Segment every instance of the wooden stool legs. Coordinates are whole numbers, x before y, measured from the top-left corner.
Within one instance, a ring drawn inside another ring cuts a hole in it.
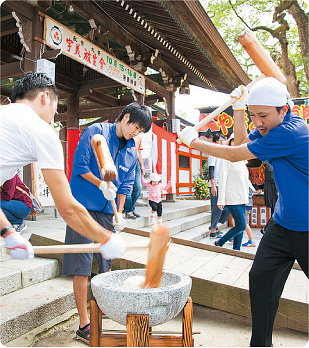
[[[101,334],[102,324],[102,315],[101,311],[94,300],[90,300],[90,332],[89,347],[99,347],[103,346],[116,347],[122,346],[133,347],[149,347],[151,342],[151,346],[174,346],[193,347],[194,343],[192,330],[193,308],[193,304],[190,296],[183,310],[182,325],[182,336],[164,335],[152,335],[152,329],[149,325],[149,315],[135,314],[127,314],[127,326],[126,331],[122,334],[105,333],[104,335]]]
[[[127,347],[149,347],[149,315],[142,315],[128,314],[127,317]]]
[[[91,323],[90,327],[90,331],[89,346],[92,347],[99,347],[100,345],[100,332],[102,320],[102,314],[99,308],[94,300],[90,300],[90,323]]]
[[[183,309],[182,326],[182,335],[183,347],[194,347],[192,330],[193,310],[193,306],[192,299],[193,298],[189,297],[187,303]]]

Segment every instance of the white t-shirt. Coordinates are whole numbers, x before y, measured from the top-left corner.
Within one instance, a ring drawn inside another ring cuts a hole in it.
[[[208,167],[213,166],[214,168],[214,178],[215,186],[218,186],[219,181],[220,165],[221,159],[219,158],[214,157],[210,155],[208,157]],[[209,179],[209,187],[211,187],[211,184]]]
[[[22,103],[14,103],[0,107],[0,186],[7,180],[10,179],[17,173],[17,169],[30,163],[37,161],[38,168],[43,169],[55,169],[64,170],[64,164],[63,151],[60,141],[52,127],[38,116],[31,107]]]
[[[249,186],[248,182],[249,176],[247,167],[244,161],[232,162],[226,160],[222,160],[220,164],[219,191],[217,205],[232,205],[247,204],[249,201]]]

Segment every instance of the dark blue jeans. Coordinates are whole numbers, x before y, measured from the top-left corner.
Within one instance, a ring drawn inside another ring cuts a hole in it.
[[[220,210],[217,205],[218,197],[218,187],[216,187],[217,189],[217,196],[213,196],[211,192],[211,188],[209,188],[210,195],[211,209],[211,228],[216,230],[218,222],[223,223],[221,224],[225,223],[228,218],[230,214],[230,212],[225,206],[223,210]]]
[[[31,210],[31,208],[29,207],[24,203],[20,201],[16,200],[12,200],[8,201],[0,201],[0,206],[7,218],[10,222],[12,224],[22,224],[24,218],[26,218],[29,214]]]
[[[131,194],[126,196],[126,200],[125,202],[123,211],[126,212],[131,212],[135,210],[135,206],[136,202],[139,197],[141,193],[142,188],[141,177],[141,173],[140,164],[137,162],[135,170],[135,178],[133,188]]]
[[[240,204],[242,205],[227,205],[225,206],[230,212],[233,217],[235,222],[235,226],[228,231],[224,236],[220,238],[217,242],[220,246],[223,246],[225,242],[226,242],[231,239],[234,238],[233,245],[233,249],[238,250],[240,250],[243,236],[243,232],[245,231],[246,227],[246,208],[245,204]]]

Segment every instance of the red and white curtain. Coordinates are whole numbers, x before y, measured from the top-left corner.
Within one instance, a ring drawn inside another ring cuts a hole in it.
[[[167,191],[168,194],[176,193],[177,168],[176,163],[176,141],[177,135],[166,131],[153,123],[152,126],[152,172],[156,173],[160,175],[162,179],[162,184],[165,185],[170,181],[172,182],[172,186]]]

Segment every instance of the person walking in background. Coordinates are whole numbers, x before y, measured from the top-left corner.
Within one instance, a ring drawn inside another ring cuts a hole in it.
[[[125,218],[130,219],[135,219],[141,216],[135,211],[135,205],[141,193],[142,189],[141,176],[145,174],[145,170],[142,157],[142,153],[141,151],[143,150],[142,143],[142,139],[140,135],[136,135],[138,136],[134,137],[135,142],[135,146],[137,153],[137,159],[138,159],[135,170],[135,177],[132,192],[126,196],[126,200],[124,206],[123,212],[125,213]]]
[[[264,193],[264,197],[265,205],[271,209],[271,216],[273,215],[276,203],[278,199],[278,193],[275,181],[273,167],[269,162],[265,162],[265,172]]]
[[[151,211],[151,223],[155,223],[155,213],[157,213],[158,221],[158,223],[162,223],[162,204],[161,195],[163,190],[167,190],[171,186],[171,182],[168,182],[168,183],[164,188],[161,182],[161,177],[156,173],[152,173],[150,176],[150,182],[145,182],[144,180],[144,176],[142,176],[142,184],[147,187],[149,195],[148,197],[149,201],[149,204],[152,210]]]
[[[0,205],[2,210],[11,224],[12,224],[16,231],[16,232],[20,233],[25,230],[27,226],[24,220],[30,213],[32,208],[32,201],[30,197],[30,192],[28,188],[21,180],[17,174],[13,178],[8,180],[1,186],[0,191],[1,191],[0,198]]]
[[[246,228],[246,208],[245,206],[248,202],[249,191],[248,184],[248,170],[244,161],[232,162],[223,159],[220,165],[219,184],[218,206],[220,210],[223,210],[224,206],[229,210],[234,220],[235,226],[233,227],[219,239],[214,244],[221,247],[229,240],[233,238],[233,249],[240,251],[243,234]],[[234,146],[234,134],[227,140],[226,144],[230,146]]]
[[[230,213],[228,209],[224,208],[223,210],[219,209],[217,204],[218,198],[218,188],[220,165],[221,159],[217,158],[213,156],[209,155],[208,157],[209,179],[209,187],[211,207],[211,217],[210,234],[210,238],[217,238],[222,237],[223,233],[222,235],[217,227],[219,221],[222,225],[229,217]],[[212,143],[221,144],[221,146],[226,139],[222,133],[215,133],[212,139]]]
[[[249,201],[247,205],[246,203],[246,232],[248,237],[248,241],[245,243],[241,245],[244,247],[256,247],[256,243],[253,238],[253,235],[252,230],[250,226],[250,213],[252,212],[253,202],[252,198],[253,194],[255,191],[255,189],[252,184],[250,180],[248,180],[249,190],[249,195],[248,199]]]
[[[265,171],[264,192],[264,198],[265,206],[271,209],[271,216],[273,215],[276,203],[278,199],[278,192],[276,186],[273,169],[272,165],[268,162],[266,161],[264,165],[265,167]],[[260,231],[263,235],[265,230],[266,227],[261,229]]]

